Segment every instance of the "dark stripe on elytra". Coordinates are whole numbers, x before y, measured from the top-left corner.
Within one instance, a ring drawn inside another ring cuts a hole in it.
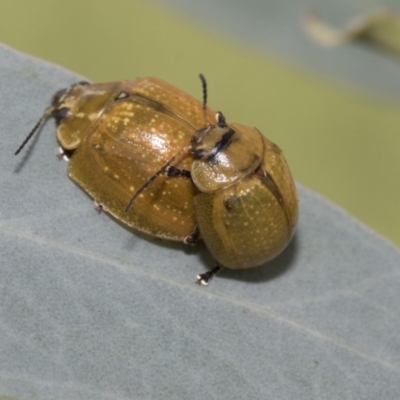
[[[260,174],[260,179],[271,192],[277,200],[283,211],[285,215],[288,229],[289,234],[291,231],[291,226],[288,212],[286,204],[283,196],[276,183],[273,179],[268,173],[266,170],[265,173]]]
[[[222,150],[227,148],[231,142],[231,139],[235,132],[233,129],[229,129],[228,132],[224,133],[220,141],[217,142],[213,148],[208,154],[207,157],[207,161],[212,161]]]

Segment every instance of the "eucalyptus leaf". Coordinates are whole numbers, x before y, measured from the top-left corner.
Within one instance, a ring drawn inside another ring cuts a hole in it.
[[[331,52],[323,51],[311,41],[302,26],[303,16],[308,13],[315,13],[328,24],[335,26],[341,26],[360,15],[371,14],[381,8],[397,10],[399,5],[398,0],[361,0],[357,1],[339,0],[334,1],[320,0],[263,0],[248,0],[244,2],[240,0],[157,0],[157,2],[180,13],[184,13],[196,21],[220,33],[236,43],[257,50],[280,57],[291,63],[326,76],[329,79],[345,82],[355,87],[398,99],[400,98],[400,82],[398,72],[391,62],[364,48],[344,47]],[[323,36],[327,36],[326,26]]]
[[[281,256],[263,267],[244,271],[224,271],[205,289],[194,284],[195,275],[208,269],[213,262],[203,245],[188,249],[181,244],[156,241],[126,230],[105,214],[97,214],[89,197],[67,178],[65,161],[58,161],[54,122],[50,120],[17,159],[13,154],[50,101],[53,92],[83,78],[61,68],[0,46],[1,113],[0,202],[0,299],[0,395],[24,399],[286,399],[399,399],[400,390],[400,251],[390,243],[320,196],[299,185],[300,221],[294,240]]]
[[[400,14],[386,10],[380,10],[373,13],[359,17],[351,21],[346,28],[339,30],[335,30],[321,20],[313,13],[307,13],[305,20],[305,26],[311,37],[322,45],[331,46],[335,46],[357,41],[389,52],[389,53],[398,57],[400,56]]]

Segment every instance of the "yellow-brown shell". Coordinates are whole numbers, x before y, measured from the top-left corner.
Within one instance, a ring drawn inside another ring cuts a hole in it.
[[[282,152],[275,144],[259,134],[262,139],[262,159],[257,169],[243,177],[236,183],[222,187],[214,191],[204,192],[197,194],[194,199],[196,215],[202,237],[212,255],[221,266],[233,269],[245,269],[259,266],[276,257],[289,243],[294,233],[298,216],[298,199],[294,182]],[[226,147],[225,153],[230,152],[230,147]],[[232,162],[232,171],[236,170]],[[241,151],[246,152],[246,147]]]
[[[74,150],[69,165],[69,176],[95,199],[108,212],[125,224],[153,236],[175,240],[183,241],[185,237],[193,233],[197,225],[192,197],[197,191],[190,179],[177,178],[169,178],[162,174],[144,191],[138,197],[128,213],[124,211],[131,198],[141,186],[183,148],[187,147],[196,130],[204,126],[202,103],[171,85],[156,78],[144,78],[131,82],[127,81],[103,84],[75,85],[67,93],[57,96],[58,108],[67,107],[71,110],[67,117],[61,120],[57,130],[57,137],[63,149]],[[180,169],[190,170],[192,162],[192,154],[187,150],[173,165]],[[214,112],[209,109],[208,118],[214,122]]]

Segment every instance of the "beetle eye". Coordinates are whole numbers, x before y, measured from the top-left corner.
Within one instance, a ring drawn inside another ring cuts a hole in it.
[[[121,92],[116,96],[115,100],[118,100],[127,98],[130,95],[127,92],[123,91]]]
[[[222,128],[227,126],[226,121],[224,116],[221,112],[217,112],[216,115],[217,122],[218,126]]]
[[[62,120],[64,118],[68,116],[70,112],[70,109],[66,107],[61,107],[63,108],[57,109],[55,110],[53,116],[54,114],[54,116],[58,122]]]
[[[201,159],[203,156],[204,158],[205,152],[206,154],[205,150],[201,149],[196,149],[198,150],[195,150],[193,154],[193,158],[196,160],[197,159]]]

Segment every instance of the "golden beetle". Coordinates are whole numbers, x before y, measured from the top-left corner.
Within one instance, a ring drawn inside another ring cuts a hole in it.
[[[100,84],[78,83],[56,93],[50,106],[16,152],[18,154],[46,118],[52,115],[58,121],[57,138],[65,154],[71,155],[69,163],[69,176],[94,198],[99,207],[130,227],[156,237],[192,243],[201,237],[218,265],[208,272],[197,276],[197,283],[206,285],[212,276],[222,268],[243,269],[260,266],[278,255],[289,243],[294,233],[298,215],[298,200],[294,182],[281,150],[256,129],[236,123],[227,123],[222,113],[216,113],[207,107],[207,90],[205,78],[200,74],[203,86],[203,103],[160,79],[149,78]]]

